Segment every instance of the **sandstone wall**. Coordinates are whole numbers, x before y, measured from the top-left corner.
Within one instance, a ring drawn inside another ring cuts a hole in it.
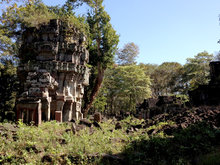
[[[17,108],[17,118],[27,122],[33,121],[40,124],[41,120],[50,121],[48,120],[68,121],[72,119],[79,119],[83,118],[81,111],[81,105],[84,92],[84,87],[89,84],[89,69],[85,66],[89,59],[89,54],[86,48],[86,36],[73,26],[59,20],[51,20],[48,25],[42,25],[38,28],[28,28],[24,31],[22,40],[23,42],[19,54],[21,62],[18,68],[18,75],[20,80],[21,94],[18,99]]]

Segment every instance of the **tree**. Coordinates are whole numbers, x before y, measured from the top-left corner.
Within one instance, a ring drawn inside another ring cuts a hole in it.
[[[146,75],[151,77],[151,76],[155,71],[155,69],[159,66],[156,64],[151,64],[147,63],[149,64],[140,63],[139,66],[144,69]]]
[[[3,12],[0,18],[0,57],[6,56],[10,56],[14,58],[17,57],[19,46],[20,48],[21,40],[21,36],[22,32],[24,29],[24,27],[36,26],[43,23],[47,23],[50,19],[55,18],[56,18],[56,16],[53,12],[48,10],[47,6],[40,2],[41,1],[34,0],[32,1],[25,1],[19,6],[15,3],[14,3],[6,8]]]
[[[165,95],[173,94],[173,93],[177,92],[174,88],[178,85],[180,69],[182,68],[182,65],[176,62],[165,62],[158,66],[154,72],[151,77],[153,79],[152,88],[153,93],[154,91],[154,96]]]
[[[4,119],[8,119],[9,115],[12,120],[14,116],[15,118],[15,113],[13,107],[14,109],[16,94],[18,89],[17,87],[17,83],[16,68],[11,60],[3,59],[1,60],[0,61],[0,83],[1,81],[0,90],[0,121],[3,121]]]
[[[119,49],[116,54],[117,55],[116,59],[116,63],[120,65],[127,65],[134,64],[136,62],[136,58],[137,58],[139,53],[139,49],[138,45],[137,45],[132,42],[125,44],[123,48],[124,49]]]
[[[103,5],[102,7],[103,0],[92,0],[88,2],[87,2],[91,8],[91,10],[88,14],[87,19],[90,29],[90,35],[91,43],[89,47],[90,59],[89,65],[91,66],[90,85],[86,88],[84,98],[84,106],[83,111],[84,115],[87,115],[88,111],[92,105],[92,104],[94,100],[97,95],[103,81],[105,71],[113,62],[114,55],[117,49],[117,45],[119,40],[119,36],[117,35],[115,30],[112,27],[110,23],[110,16],[105,11]]]
[[[100,88],[99,92],[94,101],[91,107],[89,113],[90,111],[90,114],[97,112],[100,112],[105,113],[106,111],[106,106],[108,105],[107,102],[108,97],[107,96],[107,89],[105,85],[103,84],[105,83],[103,83],[101,88]]]
[[[188,58],[186,63],[183,68],[183,73],[182,80],[185,85],[185,89],[186,91],[195,89],[196,88],[200,85],[203,85],[208,83],[210,79],[210,71],[209,64],[213,58],[213,55],[211,54],[207,54],[209,53],[205,51],[200,53],[199,53],[193,58]]]
[[[105,76],[104,81],[102,88],[104,88],[105,89],[103,93],[99,96],[106,96],[107,108],[109,111],[109,113],[113,113],[115,114],[121,112],[119,111],[128,112],[134,112],[135,110],[136,104],[142,102],[144,98],[149,98],[151,94],[150,85],[150,80],[149,76],[145,76],[144,69],[137,65],[128,65],[126,66],[115,66],[111,69],[107,69]]]

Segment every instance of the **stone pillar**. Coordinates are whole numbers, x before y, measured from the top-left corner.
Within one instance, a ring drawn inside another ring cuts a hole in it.
[[[76,120],[79,120],[83,118],[83,113],[81,113],[81,103],[80,102],[76,102]]]
[[[26,120],[27,122],[31,122],[33,121],[36,125],[41,124],[42,119],[41,114],[41,110],[42,106],[41,102],[30,102],[28,103],[18,103],[16,109],[17,107],[17,120],[21,120],[20,119],[23,121],[25,120],[24,118],[24,114],[26,111]]]
[[[56,97],[57,101],[56,103],[57,103],[55,114],[55,120],[56,120],[60,122],[62,122],[62,113],[64,105],[65,100],[65,96],[58,96]]]
[[[41,124],[42,120],[42,115],[41,117],[42,113],[41,110],[42,104],[40,103],[38,103],[37,108],[38,106],[37,111],[37,119],[38,117],[37,121],[37,125]],[[35,114],[36,116],[36,113]],[[35,120],[36,120],[36,119],[35,118]]]
[[[51,114],[50,109],[51,98],[50,97],[48,98],[44,98],[42,102],[42,112],[44,116],[44,119],[42,120],[49,121],[50,121],[50,112]]]
[[[63,111],[63,115],[62,119],[63,117],[63,122],[68,121],[70,121],[72,118],[72,113],[73,101],[71,100],[66,100],[65,104],[64,105]]]
[[[72,119],[76,120],[76,102],[73,102],[72,105]]]
[[[17,121],[21,119],[22,119],[22,112],[20,108],[20,105],[18,104],[17,103],[16,110],[17,116],[16,114],[17,118]]]

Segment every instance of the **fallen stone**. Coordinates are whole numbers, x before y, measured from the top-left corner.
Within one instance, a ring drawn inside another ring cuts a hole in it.
[[[95,121],[94,120],[93,125],[97,128],[102,129],[99,123]]]
[[[96,112],[94,115],[94,121],[98,123],[101,122],[102,117],[101,114],[102,113]]]
[[[86,128],[86,125],[76,125],[76,132],[77,132]]]
[[[182,129],[188,128],[187,127],[187,123],[181,123],[180,125]]]
[[[87,125],[85,126],[91,127],[92,125],[92,124],[89,120],[85,119],[81,119],[79,123],[80,124]]]

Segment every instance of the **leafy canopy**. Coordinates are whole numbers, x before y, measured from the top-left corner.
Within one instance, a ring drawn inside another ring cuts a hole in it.
[[[118,63],[120,65],[125,65],[134,64],[136,62],[136,58],[137,58],[139,53],[139,49],[138,45],[137,45],[132,42],[125,44],[123,48],[118,50],[116,54],[117,54],[116,63]]]

